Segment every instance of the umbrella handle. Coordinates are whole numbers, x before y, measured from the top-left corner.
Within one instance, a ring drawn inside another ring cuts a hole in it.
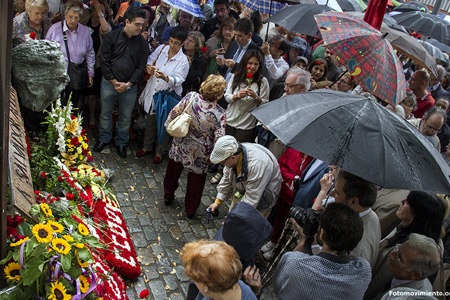
[[[265,39],[266,42],[268,38],[269,25],[270,21],[269,23],[268,21],[266,34]],[[269,17],[270,17],[272,9],[272,0],[271,0],[269,10]]]
[[[331,87],[342,78],[348,71],[347,69],[346,71],[345,71],[339,75],[340,76],[336,79],[337,80],[333,82],[329,87],[329,88],[333,88]]]

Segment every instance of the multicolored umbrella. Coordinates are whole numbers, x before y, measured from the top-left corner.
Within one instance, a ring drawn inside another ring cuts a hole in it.
[[[199,4],[197,0],[164,0],[165,3],[169,4],[173,7],[179,9],[192,15],[196,17],[204,18],[204,16]]]
[[[284,3],[277,2],[276,0],[238,0],[239,2],[253,10],[259,11],[261,13],[269,14],[271,15],[276,13],[288,7],[288,4]]]
[[[406,94],[406,83],[402,66],[389,42],[382,36],[381,32],[371,26],[360,19],[345,13],[333,12],[326,12],[314,16],[323,38],[324,42],[331,50],[335,52],[337,58],[344,62],[349,72],[363,88],[378,97],[394,105],[394,106],[402,100]]]

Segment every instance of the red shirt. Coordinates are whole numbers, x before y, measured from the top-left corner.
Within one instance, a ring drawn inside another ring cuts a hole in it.
[[[421,118],[428,109],[434,106],[435,102],[435,99],[434,99],[429,91],[427,91],[428,94],[421,99],[418,98],[417,100],[417,104],[418,108],[414,111],[411,113],[413,114],[415,118]]]

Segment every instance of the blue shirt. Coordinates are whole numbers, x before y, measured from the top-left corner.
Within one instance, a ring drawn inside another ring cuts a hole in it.
[[[257,300],[257,298],[248,285],[243,282],[240,279],[238,283],[241,289],[242,293],[241,300]],[[207,298],[204,296],[199,292],[195,300],[214,300],[210,298]]]

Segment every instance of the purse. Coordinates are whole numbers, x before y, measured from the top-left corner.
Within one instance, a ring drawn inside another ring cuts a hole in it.
[[[191,106],[193,102],[197,97],[196,95],[196,97],[192,97],[189,102],[186,106],[182,113],[173,120],[167,125],[166,130],[172,137],[180,137],[178,138],[184,137],[187,135],[192,117],[191,116],[187,111],[188,107],[192,110]]]
[[[63,37],[66,49],[67,56],[68,60],[68,67],[67,72],[70,78],[70,80],[67,87],[72,90],[77,90],[85,88],[89,86],[89,82],[88,69],[86,59],[81,63],[77,64],[72,62],[71,63],[69,50],[67,42],[67,36],[63,29],[63,21],[61,24],[63,33]]]

